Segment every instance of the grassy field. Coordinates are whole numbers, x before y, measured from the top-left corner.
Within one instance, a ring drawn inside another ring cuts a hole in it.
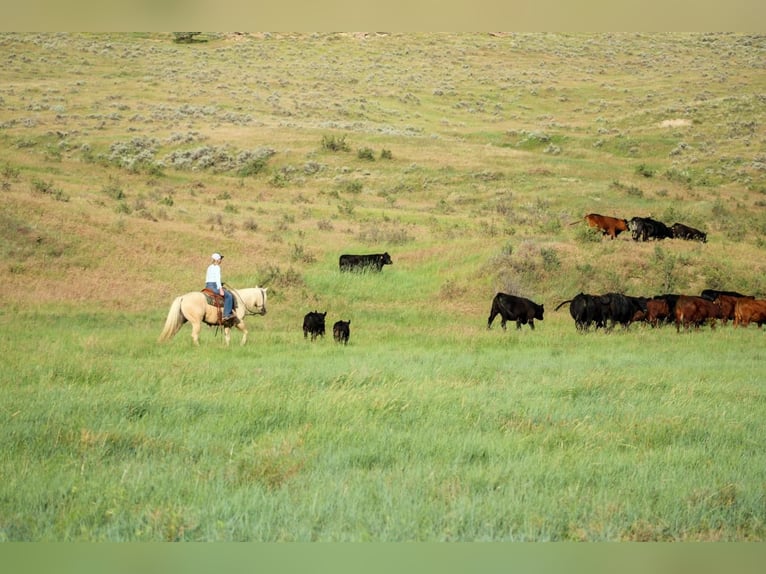
[[[764,114],[766,37],[731,34],[203,34],[190,44],[174,43],[172,34],[0,34],[0,255],[6,263],[0,298],[0,352],[4,358],[1,444],[0,541],[330,541],[763,540],[766,529],[763,331],[729,326],[686,333],[634,324],[626,331],[577,333],[562,301],[582,291],[646,295],[720,287],[765,296],[766,168]],[[199,349],[192,346],[188,325],[169,344],[156,343],[171,301],[179,294],[200,289],[211,252],[225,253],[224,280],[235,287],[268,286],[269,313],[248,320],[249,344],[224,347],[220,333],[204,328]],[[610,241],[588,233],[581,220],[587,212],[685,222],[708,232],[708,243]],[[534,329],[485,329],[490,302],[499,290],[545,303],[545,319]],[[303,340],[301,317],[312,310],[328,311],[328,321],[352,319],[349,346]],[[379,274],[340,274],[336,265],[341,252],[389,252],[394,262]]]

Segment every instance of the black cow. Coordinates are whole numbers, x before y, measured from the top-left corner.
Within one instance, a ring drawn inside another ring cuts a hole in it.
[[[607,328],[607,323],[611,322],[611,329],[617,322],[626,327],[632,322],[644,319],[647,313],[646,298],[628,296],[618,293],[609,293],[602,295],[595,295],[580,293],[572,299],[561,303],[556,307],[556,311],[567,303],[570,303],[570,314],[574,320],[578,331],[587,331],[594,323],[596,328]]]
[[[325,337],[325,319],[327,312],[320,313],[316,311],[307,313],[304,317],[303,324],[304,339],[311,333],[311,341],[314,341],[319,336]]]
[[[673,238],[673,231],[663,223],[650,218],[635,217],[628,221],[628,229],[631,231],[632,237],[635,241],[647,241],[651,239],[659,240],[667,238]]]
[[[375,271],[380,272],[384,265],[388,265],[392,264],[391,256],[386,252],[381,254],[358,255],[346,254],[341,255],[339,259],[339,267],[340,271]]]
[[[335,341],[347,345],[349,339],[350,333],[350,320],[346,321],[338,320],[333,326],[333,336]]]
[[[688,240],[696,240],[706,244],[708,235],[704,232],[680,223],[675,223],[670,227],[674,238]]]
[[[534,331],[534,319],[543,320],[544,310],[544,306],[535,303],[528,299],[503,293],[497,293],[492,302],[491,309],[487,324],[487,329],[491,328],[492,322],[498,314],[501,316],[501,327],[505,330],[507,321],[516,321],[517,329],[521,329],[522,324],[529,324],[530,328]]]
[[[629,296],[619,293],[607,293],[599,297],[598,301],[601,306],[604,322],[611,321],[611,329],[617,322],[626,327],[632,322],[645,319],[647,313],[646,298]]]
[[[700,296],[710,301],[714,301],[720,296],[725,296],[743,298],[751,297],[742,294],[735,291],[730,291],[710,289],[706,289],[701,292]]]
[[[576,329],[579,331],[587,331],[591,325],[595,324],[595,328],[604,327],[605,323],[601,304],[597,295],[585,294],[581,292],[572,299],[564,301],[556,307],[556,311],[564,305],[570,303],[569,311],[575,322]]]

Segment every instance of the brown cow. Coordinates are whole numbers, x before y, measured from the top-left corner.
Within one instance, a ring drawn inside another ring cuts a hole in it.
[[[678,333],[682,323],[686,330],[692,325],[697,328],[708,320],[711,324],[711,328],[714,328],[716,319],[721,317],[721,309],[719,305],[701,297],[681,295],[678,299],[675,310],[675,322]]]
[[[741,299],[741,298],[753,300],[754,296],[743,296],[741,297],[729,295],[720,295],[715,298],[715,302],[720,306],[722,323],[726,325],[729,319],[734,320],[735,318],[735,308],[737,301]]]
[[[610,238],[613,239],[622,232],[627,230],[627,220],[592,213],[585,216],[585,220],[590,227],[601,229],[603,235],[609,235]]]
[[[660,298],[655,298],[647,300],[646,305],[647,308],[646,321],[650,323],[653,327],[657,327],[660,321],[665,321],[670,315],[670,310],[667,300]]]
[[[734,325],[737,326],[741,325],[746,327],[751,322],[757,322],[759,329],[766,321],[766,300],[742,298],[737,300],[735,307]]]

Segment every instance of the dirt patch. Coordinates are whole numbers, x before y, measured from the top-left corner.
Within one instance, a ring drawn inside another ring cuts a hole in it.
[[[691,120],[678,118],[676,119],[671,119],[660,122],[660,127],[674,127],[689,126],[692,124]]]

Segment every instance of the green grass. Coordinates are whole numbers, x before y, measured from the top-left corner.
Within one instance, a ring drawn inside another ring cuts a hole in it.
[[[720,330],[678,335],[671,329],[632,328],[628,333],[578,335],[565,317],[552,316],[534,331],[488,330],[479,322],[453,334],[431,325],[393,328],[394,334],[375,336],[352,322],[352,343],[343,349],[331,341],[305,342],[299,329],[254,334],[251,346],[226,350],[207,333],[202,348],[192,349],[184,330],[170,345],[159,347],[150,342],[157,328],[152,317],[38,316],[35,330],[19,328],[3,317],[2,353],[10,359],[3,383],[5,423],[2,434],[3,512],[0,534],[4,540],[257,540],[261,541],[464,540],[758,540],[764,535],[762,423],[765,408],[760,385],[760,330]]]
[[[170,34],[1,34],[5,66],[0,70],[0,248],[5,274],[0,296],[2,423],[0,434],[0,541],[307,540],[764,540],[762,330],[726,327],[691,333],[633,325],[628,332],[577,334],[567,311],[553,308],[579,292],[623,291],[633,296],[730,288],[764,297],[764,112],[763,37],[737,34],[374,34],[205,34],[205,42],[177,45]],[[167,345],[156,342],[173,297],[200,288],[210,252],[225,253],[224,280],[232,286],[268,285],[269,313],[249,320],[249,344],[225,348],[220,333],[204,328],[199,349],[192,346],[188,325]],[[683,222],[708,231],[708,243],[591,240],[581,221],[588,212]],[[534,332],[485,328],[491,300],[498,289],[545,303],[545,318]],[[384,252],[394,259],[380,274],[340,274],[339,254]],[[313,309],[328,311],[328,336],[313,344],[303,339],[302,317]],[[335,345],[329,329],[336,319],[352,319],[349,347]],[[343,138],[349,151],[323,150],[323,142]]]

